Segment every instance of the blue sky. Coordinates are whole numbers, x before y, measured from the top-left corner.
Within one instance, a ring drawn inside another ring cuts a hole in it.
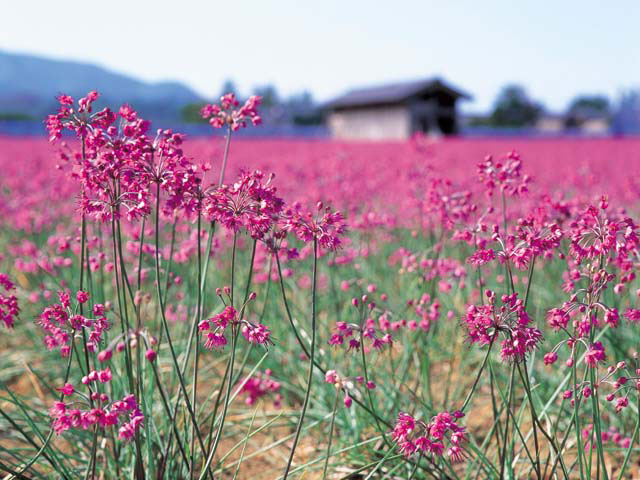
[[[576,93],[604,93],[615,99],[623,88],[640,87],[640,2],[634,0],[602,1],[447,0],[395,1],[288,1],[196,0],[170,1],[112,0],[108,2],[23,0],[6,4],[0,17],[0,49],[92,62],[147,80],[180,80],[206,96],[217,95],[224,80],[231,77],[245,94],[258,84],[275,83],[284,95],[307,89],[323,101],[351,87],[438,75],[470,92],[475,97],[464,109],[477,112],[489,108],[501,86],[508,82],[520,82],[552,111],[563,109]]]

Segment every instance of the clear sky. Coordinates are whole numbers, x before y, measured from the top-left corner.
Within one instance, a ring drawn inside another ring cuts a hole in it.
[[[480,0],[366,0],[282,0],[225,0],[141,1],[3,0],[0,21],[0,49],[91,62],[147,80],[180,80],[209,98],[218,94],[224,79],[233,78],[242,93],[250,93],[254,86],[273,82],[284,95],[307,90],[323,101],[351,87],[439,74],[475,96],[464,110],[479,111],[489,108],[501,86],[510,81],[525,85],[531,96],[543,102],[551,111],[563,109],[576,93],[604,93],[615,99],[623,88],[640,87],[640,1],[634,0],[603,1],[599,0]]]

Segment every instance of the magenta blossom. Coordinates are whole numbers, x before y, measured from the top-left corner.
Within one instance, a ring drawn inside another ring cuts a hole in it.
[[[241,106],[233,93],[227,93],[221,97],[220,104],[206,104],[200,111],[202,118],[207,119],[213,128],[221,128],[227,126],[234,131],[247,127],[247,120],[250,120],[253,125],[256,126],[261,124],[261,118],[258,113],[258,108],[262,100],[260,96],[252,96]]]
[[[392,438],[398,445],[401,452],[408,458],[417,453],[441,456],[445,453],[445,442],[450,445],[447,454],[451,462],[457,462],[463,460],[463,452],[462,447],[467,440],[465,429],[456,422],[465,415],[460,412],[443,412],[436,415],[427,423],[406,413],[400,411],[392,432]]]

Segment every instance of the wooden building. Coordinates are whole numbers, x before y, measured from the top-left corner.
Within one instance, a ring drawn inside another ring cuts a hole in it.
[[[471,99],[468,94],[447,84],[438,77],[416,81],[352,90],[330,102],[327,106],[328,110],[328,125],[333,138],[340,139],[384,140],[402,140],[410,138],[416,132],[438,135],[449,135],[457,133],[458,127],[456,104],[459,99]]]

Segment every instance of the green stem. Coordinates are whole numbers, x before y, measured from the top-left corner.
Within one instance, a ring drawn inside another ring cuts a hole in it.
[[[602,473],[605,480],[608,480],[608,476],[604,456],[604,452],[602,440],[600,421],[600,415],[598,397],[599,388],[596,388],[594,368],[590,368],[590,376],[592,388],[592,393],[591,397],[592,403],[595,430],[596,434],[596,439],[598,462],[598,466],[597,470],[599,471],[599,465],[602,464]],[[600,477],[599,472],[596,478]],[[593,448],[591,444],[590,448]]]
[[[505,427],[503,437],[504,442],[503,449],[501,465],[500,474],[499,478],[504,478],[504,470],[505,466],[508,447],[509,422],[510,418],[510,411],[512,407],[514,390],[513,386],[515,374],[515,362],[512,366],[509,385],[508,389],[507,412],[507,416],[505,422]]]
[[[164,303],[160,283],[160,279],[159,238],[160,223],[159,221],[160,199],[160,185],[158,182],[156,192],[155,233],[155,259],[156,281],[158,300],[160,304],[161,319],[172,358],[174,369],[177,375],[179,382],[181,391],[184,397],[190,419],[197,436],[201,450],[205,453],[204,443],[198,428],[198,423],[187,392],[183,376],[179,368],[177,357],[170,333],[165,313]]]
[[[312,286],[311,322],[311,340],[309,366],[309,371],[305,396],[299,421],[297,426],[293,444],[290,453],[288,461],[283,476],[283,480],[288,478],[289,473],[295,452],[299,439],[310,396],[313,377],[313,372],[315,356],[316,324],[316,300],[317,278],[317,239],[314,238],[313,248],[314,258],[313,263]]]
[[[484,369],[487,363],[492,347],[495,337],[491,341],[488,348],[487,352],[484,358],[481,366],[475,379],[471,389],[464,402],[462,407],[459,409],[463,412],[469,404],[476,389],[481,376]]]
[[[330,426],[327,448],[327,452],[323,469],[323,474],[322,479],[326,480],[327,476],[328,467],[329,461],[331,454],[331,450],[334,427],[335,420],[339,399],[340,393],[340,389],[336,388],[336,392]]]
[[[139,249],[138,256],[138,260],[137,283],[137,290],[140,290],[141,286],[142,265],[143,249],[144,238],[145,230],[146,216],[142,218],[140,232]]]
[[[238,331],[235,325],[232,324],[232,343],[231,354],[229,364],[229,370],[230,374],[224,401],[222,415],[218,429],[215,437],[213,446],[209,453],[203,471],[198,480],[202,480],[208,470],[217,450],[226,418],[231,395],[232,386],[233,370],[236,350]]]
[[[635,442],[638,437],[638,434],[640,430],[640,413],[639,414],[636,421],[635,429],[632,436],[631,441],[619,473],[618,480],[622,480],[627,465],[631,455],[634,449],[633,446]],[[640,394],[638,397],[638,412],[640,412],[640,398]]]
[[[367,392],[371,409],[374,413],[374,417],[378,431],[387,445],[391,448],[391,445],[386,437],[386,433],[379,423],[378,416],[374,405],[373,398],[371,391],[367,386],[369,379],[367,367],[365,354],[364,339],[363,325],[361,325],[360,332],[360,346],[363,369],[365,384],[365,388]],[[366,306],[363,306],[364,309]]]
[[[223,162],[221,167],[219,183],[219,186],[223,185],[226,168],[229,150],[230,142],[232,131],[229,125],[227,132],[223,157]]]
[[[53,429],[51,429],[45,441],[36,454],[26,465],[19,470],[18,474],[21,474],[27,471],[37,460],[40,456],[44,454],[45,449],[47,448],[54,433]],[[66,369],[63,385],[67,383],[69,378],[70,373],[70,369],[72,361],[72,356],[70,353]],[[59,401],[63,401],[65,395],[61,393],[59,396]],[[74,337],[72,333],[72,342]]]
[[[192,404],[195,412],[197,409],[197,387],[200,347],[200,342],[196,341],[194,360],[194,366],[192,384]],[[198,287],[202,284],[202,270],[201,247],[201,203],[198,207],[197,226],[197,252],[198,274]],[[192,426],[191,439],[191,459],[190,478],[193,479],[195,471],[195,427]],[[202,290],[198,288],[196,314],[192,327],[199,324],[201,320]]]
[[[237,337],[239,333],[239,327],[234,320],[231,325],[232,329],[231,335],[232,337],[232,344],[231,353],[227,369],[229,373],[229,379],[225,396],[222,415],[219,426],[217,430],[213,445],[208,454],[204,469],[207,471],[214,457],[218,447],[226,417],[231,396],[231,392],[233,384],[233,374],[237,343]],[[231,273],[230,298],[231,304],[233,307],[236,262],[237,232],[234,232],[231,265]],[[200,476],[200,480],[204,477],[204,473]],[[251,281],[248,278],[248,283]]]

